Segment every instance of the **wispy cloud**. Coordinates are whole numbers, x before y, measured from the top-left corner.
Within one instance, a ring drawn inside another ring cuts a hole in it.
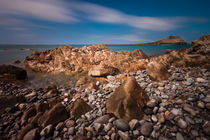
[[[73,12],[61,1],[63,0],[1,0],[0,5],[0,14],[4,14],[13,15],[31,18],[35,18],[45,20],[59,22],[72,22],[78,20],[72,16]]]
[[[106,23],[111,24],[117,24],[126,25],[134,28],[147,30],[160,31],[166,31],[175,29],[181,27],[182,24],[186,22],[206,22],[206,19],[200,18],[178,17],[148,17],[138,16],[127,14],[118,10],[95,4],[87,2],[79,1],[75,1],[53,0],[0,0],[0,18],[6,15],[9,17],[14,17],[14,16],[18,17],[31,19],[32,18],[49,21],[55,22],[66,23],[70,23],[81,22],[85,20],[96,22]],[[0,26],[7,23],[18,22],[17,19],[12,19],[15,21],[0,21]]]

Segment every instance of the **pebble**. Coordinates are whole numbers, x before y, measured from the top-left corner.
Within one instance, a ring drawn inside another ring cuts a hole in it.
[[[102,116],[97,118],[93,123],[97,123],[104,124],[108,123],[108,122],[110,118],[110,116],[108,115],[104,115]]]
[[[151,107],[155,107],[157,105],[157,101],[155,99],[151,99],[147,102],[147,106],[153,108]]]
[[[136,119],[132,119],[129,123],[130,128],[131,130],[135,130],[136,128],[140,126],[140,124],[138,120]]]
[[[149,122],[145,122],[141,127],[140,131],[141,133],[142,134],[147,137],[150,135],[153,129],[153,125],[150,123]]]
[[[66,127],[69,128],[74,126],[75,122],[72,120],[67,120],[66,123]]]
[[[114,124],[116,125],[117,129],[124,131],[129,131],[130,130],[130,126],[128,125],[129,124],[124,121],[125,120],[120,119],[117,119]]]
[[[40,132],[40,136],[42,136],[49,137],[53,135],[53,125],[51,124],[47,126]]]
[[[101,132],[99,131],[103,130],[103,125],[99,123],[93,123],[93,126],[97,132]]]
[[[157,122],[158,120],[156,116],[157,115],[152,115],[151,119],[152,119],[153,122]]]
[[[185,129],[187,127],[187,123],[182,119],[180,118],[178,121],[178,126],[183,129]]]
[[[70,135],[74,135],[75,131],[75,128],[74,127],[70,127],[69,129],[68,127],[68,134]]]
[[[119,130],[118,133],[120,137],[124,140],[130,140],[131,139],[128,134],[129,133],[124,132]]]
[[[179,133],[176,133],[176,140],[184,140],[184,138],[181,133],[177,132]]]

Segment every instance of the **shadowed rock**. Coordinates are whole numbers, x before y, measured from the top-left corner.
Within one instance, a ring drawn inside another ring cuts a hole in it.
[[[41,117],[40,118],[38,121],[40,127],[41,126],[45,126],[49,124],[55,125],[60,122],[66,120],[69,116],[64,106],[60,103],[57,104],[53,107]]]
[[[79,98],[76,100],[67,107],[67,111],[71,114],[70,115],[75,117],[78,118],[82,115],[88,112],[92,109],[85,101]]]
[[[13,83],[19,83],[27,79],[27,73],[24,69],[11,65],[0,65],[0,81],[4,82]]]
[[[108,99],[106,103],[107,113],[111,113],[115,115],[116,117],[129,121],[132,119],[140,119],[143,114],[143,108],[148,100],[148,96],[147,95],[141,88],[133,77],[128,77],[126,81],[119,87],[116,90]]]

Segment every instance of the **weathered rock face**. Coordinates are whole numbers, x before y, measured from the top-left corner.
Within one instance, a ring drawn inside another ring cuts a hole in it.
[[[74,117],[78,118],[82,115],[91,110],[91,107],[83,100],[79,98],[67,107],[67,111],[70,112],[71,117],[72,116],[76,116]]]
[[[136,81],[135,78],[131,77],[128,77],[124,84],[117,88],[115,92],[109,97],[106,103],[107,113],[111,113],[115,115],[116,117],[129,121],[132,119],[139,119],[143,114],[143,108],[145,105],[148,99],[148,97],[146,94],[140,87]]]
[[[124,52],[126,51],[119,52],[115,52],[102,45],[93,45],[88,47],[84,46],[84,47],[80,49],[76,48],[72,48],[71,46],[62,46],[59,48],[42,52],[35,52],[29,56],[27,56],[23,62],[23,65],[27,68],[29,68],[37,72],[53,73],[60,72],[64,72],[68,74],[75,74],[88,72],[91,69],[97,65],[99,65],[106,68],[99,72],[103,75],[111,74],[109,75],[115,74],[117,69],[121,71],[127,71],[131,64],[136,64],[137,62],[138,61],[147,57],[141,50],[137,50],[133,52]]]
[[[24,69],[11,65],[0,65],[0,81],[12,83],[15,83],[23,81],[27,79],[27,73]]]

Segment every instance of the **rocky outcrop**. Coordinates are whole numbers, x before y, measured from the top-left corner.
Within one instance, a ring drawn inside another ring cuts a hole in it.
[[[128,77],[124,84],[117,88],[115,92],[109,97],[106,103],[107,113],[111,113],[115,115],[116,117],[129,121],[132,119],[138,119],[142,117],[143,113],[143,108],[145,105],[148,99],[148,97],[145,92],[141,88],[133,77]]]
[[[0,81],[2,82],[17,83],[22,82],[27,79],[27,74],[26,70],[23,69],[12,65],[0,65]]]
[[[140,45],[161,45],[166,44],[181,45],[187,45],[190,43],[185,42],[181,37],[177,36],[168,36],[168,37],[161,40],[160,40],[153,42],[142,44]]]
[[[129,71],[128,67],[129,68],[134,69],[130,66],[133,64],[136,64],[138,60],[144,59],[148,57],[140,50],[137,50],[133,52],[128,52],[124,51],[120,52],[115,52],[109,49],[103,45],[93,45],[88,47],[84,46],[83,48],[73,48],[70,46],[61,46],[60,48],[56,48],[52,50],[48,50],[43,52],[35,52],[29,56],[27,56],[23,62],[23,64],[25,67],[37,72],[52,73],[64,72],[67,74],[76,74],[87,73],[90,71],[89,70],[93,69],[99,65],[104,68],[100,71],[99,75],[111,75],[116,74],[117,71]],[[95,73],[90,72],[90,76],[91,75]]]
[[[136,50],[132,52],[123,51],[119,52],[115,52],[110,50],[106,47],[102,45],[93,45],[88,47],[84,46],[84,47],[80,49],[69,46],[62,46],[59,48],[42,52],[35,52],[31,55],[25,58],[24,63],[23,61],[24,66],[38,72],[53,73],[64,72],[67,74],[74,74],[78,75],[87,74],[87,72],[89,76],[101,77],[101,76],[105,77],[108,75],[114,75],[120,72],[131,72],[140,70],[145,69],[152,79],[160,81],[165,80],[171,76],[167,69],[171,66],[182,67],[184,68],[189,67],[195,67],[210,68],[210,46],[210,35],[202,37],[198,40],[194,41],[189,49],[175,50],[167,54],[161,56],[153,57],[148,58],[141,50]],[[155,44],[169,43],[174,44],[184,44],[184,41],[178,37],[171,36],[166,39],[159,41]]]

